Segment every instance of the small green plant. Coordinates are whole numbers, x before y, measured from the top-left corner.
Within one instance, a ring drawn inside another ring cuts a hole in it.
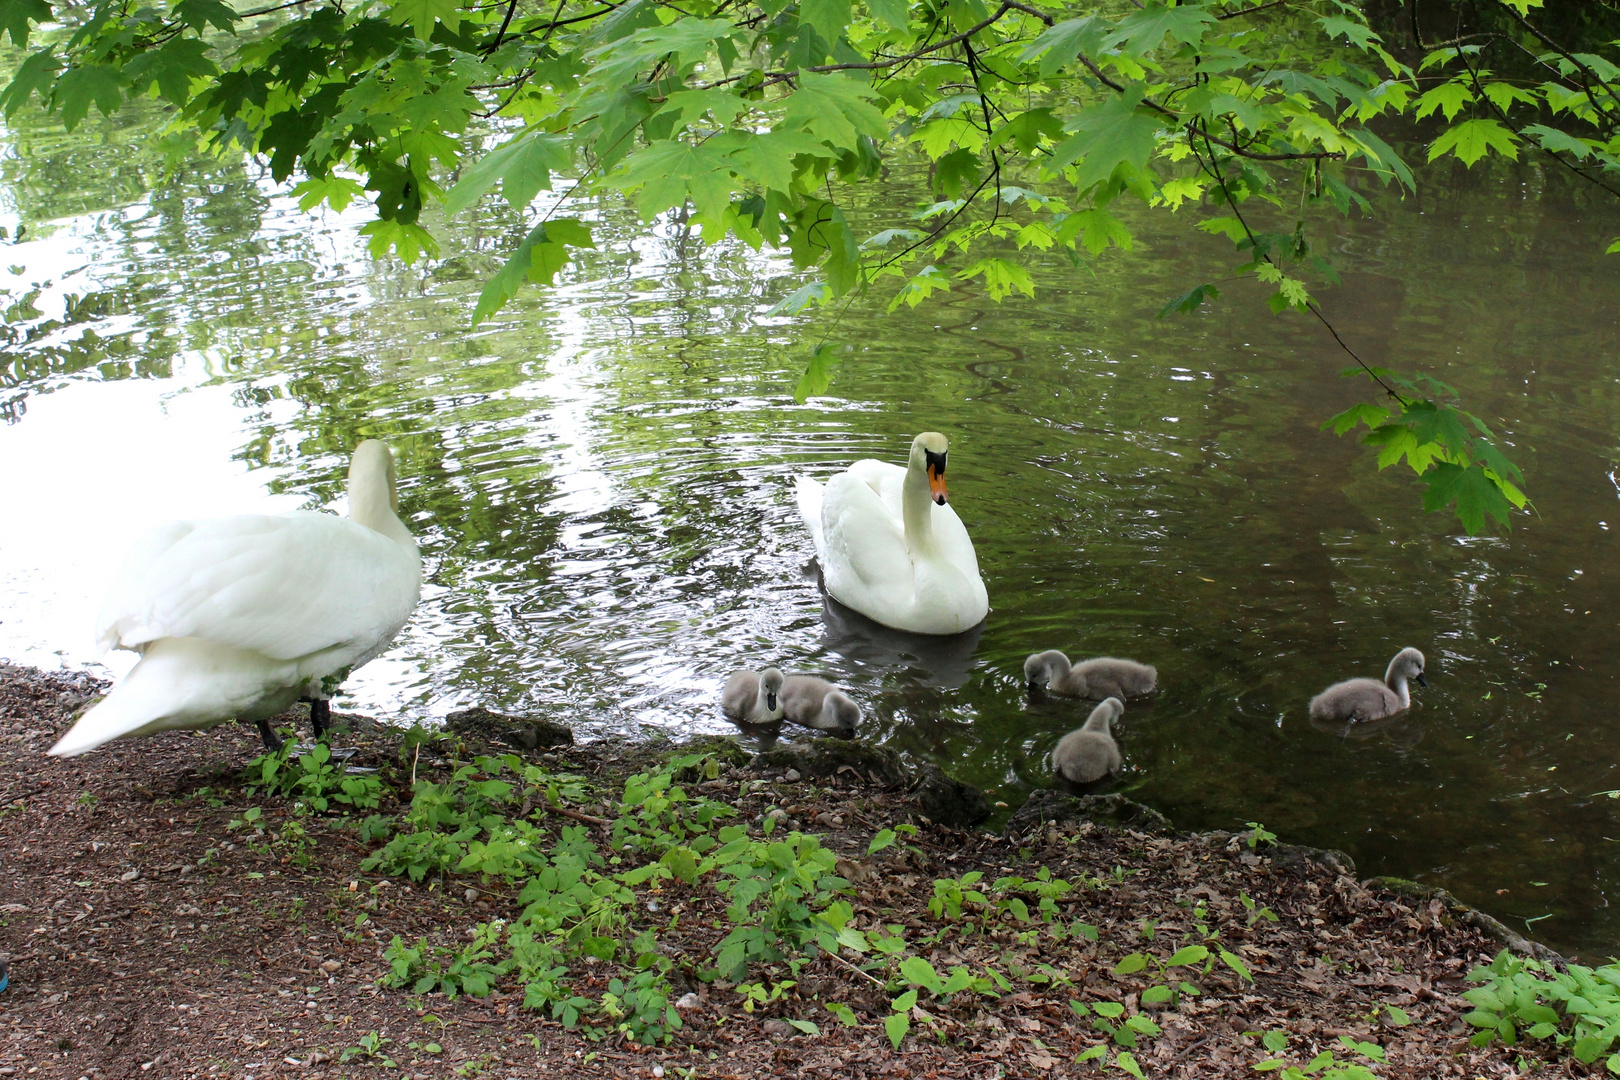
[[[499,921],[477,925],[473,932],[472,942],[463,949],[433,948],[422,939],[414,946],[407,946],[397,934],[383,955],[391,967],[383,982],[392,987],[411,986],[413,994],[440,992],[451,998],[463,993],[476,997],[487,996],[495,981],[503,972],[502,966],[493,962],[494,947],[502,934],[502,925]]]
[[[672,1032],[681,1028],[682,1022],[678,1012],[669,1001],[669,984],[663,973],[655,970],[642,970],[627,980],[614,978],[610,982],[601,1004],[601,1012],[616,1022],[615,1028],[629,1039],[642,1045],[651,1045],[672,1040]]]
[[[323,814],[336,805],[360,809],[376,809],[380,804],[383,788],[380,780],[374,775],[349,775],[341,764],[332,764],[330,747],[323,743],[293,759],[294,743],[289,738],[279,750],[263,754],[249,762],[245,770],[248,786],[260,789],[269,794],[296,800]]]
[[[1252,851],[1262,845],[1271,846],[1276,845],[1278,839],[1277,835],[1269,831],[1260,822],[1250,821],[1245,823],[1249,829],[1248,833],[1240,834],[1245,838],[1247,845]]]
[[[1475,967],[1468,978],[1482,985],[1462,995],[1475,1008],[1463,1018],[1477,1029],[1470,1042],[1482,1047],[1498,1039],[1508,1046],[1515,1046],[1521,1036],[1536,1040],[1549,1040],[1588,1066],[1607,1054],[1606,1068],[1612,1073],[1620,1073],[1620,1054],[1615,1053],[1620,1024],[1620,965],[1611,964],[1593,968],[1571,963],[1565,973],[1537,961],[1515,957],[1504,948],[1489,965]]]
[[[369,1065],[391,1068],[397,1068],[396,1063],[385,1053],[383,1048],[394,1041],[375,1032],[369,1032],[358,1039],[358,1043],[341,1051],[340,1062],[345,1063],[358,1059]]]
[[[1256,1063],[1252,1068],[1258,1072],[1276,1072],[1284,1080],[1378,1080],[1377,1075],[1361,1062],[1338,1057],[1337,1050],[1343,1050],[1366,1061],[1381,1063],[1385,1060],[1385,1052],[1378,1044],[1356,1040],[1348,1036],[1340,1036],[1340,1048],[1321,1052],[1303,1066],[1290,1064],[1285,1058],[1273,1058]],[[1268,1032],[1263,1038],[1264,1046],[1275,1053],[1280,1053],[1286,1046],[1286,1036],[1279,1032]]]

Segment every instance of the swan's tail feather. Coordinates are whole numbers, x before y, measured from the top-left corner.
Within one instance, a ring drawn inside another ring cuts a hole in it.
[[[81,714],[73,726],[48,752],[51,756],[66,757],[82,754],[135,731],[161,718],[166,710],[163,703],[157,700],[141,684],[144,680],[128,678],[100,701]]]
[[[825,560],[822,523],[822,504],[824,485],[801,475],[796,480],[796,498],[798,509],[811,535],[818,558]]]

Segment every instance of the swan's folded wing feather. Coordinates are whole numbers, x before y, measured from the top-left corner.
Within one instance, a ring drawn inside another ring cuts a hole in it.
[[[301,512],[279,516],[249,515],[190,523],[191,529],[113,589],[118,605],[104,612],[103,623],[123,647],[136,647],[163,637],[194,637],[283,659],[307,656],[347,643],[371,638],[403,621],[415,603],[421,578],[416,553],[353,521],[325,514]]]
[[[913,586],[913,568],[903,534],[879,494],[849,471],[831,478],[823,494],[823,516],[825,555],[823,570],[836,597],[854,584],[872,596],[887,596],[901,602],[910,596]]]
[[[128,552],[120,569],[111,583],[97,618],[97,643],[102,652],[122,645],[120,623],[126,613],[137,610],[143,605],[146,586],[153,565],[161,559],[165,552],[193,531],[197,524],[190,521],[169,521],[156,526],[144,534]]]

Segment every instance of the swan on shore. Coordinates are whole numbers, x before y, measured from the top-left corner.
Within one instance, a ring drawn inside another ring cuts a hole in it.
[[[117,739],[175,730],[200,730],[233,719],[255,722],[267,749],[281,745],[266,721],[302,698],[312,699],[311,721],[320,739],[332,695],[347,674],[381,653],[403,627],[420,599],[421,561],[415,539],[399,517],[394,458],[385,443],[369,439],[356,447],[348,474],[349,518],[313,511],[171,522],[158,527],[136,546],[112,585],[98,620],[100,647],[130,649],[142,658],[104,699],[85,711],[48,753],[75,756]]]

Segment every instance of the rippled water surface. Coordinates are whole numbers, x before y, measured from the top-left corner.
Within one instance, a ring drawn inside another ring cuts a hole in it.
[[[346,450],[364,435],[387,437],[400,455],[405,510],[423,542],[429,578],[422,609],[392,651],[352,679],[341,705],[399,717],[438,715],[466,703],[544,712],[600,731],[722,731],[714,700],[724,675],[739,663],[819,670],[847,683],[869,714],[871,735],[935,760],[1014,806],[1045,779],[1043,758],[1084,706],[1023,700],[1019,665],[1036,648],[1132,656],[1159,665],[1163,692],[1123,720],[1124,788],[1190,828],[1264,824],[1289,840],[1348,849],[1364,870],[1435,882],[1557,945],[1607,955],[1620,928],[1620,802],[1597,794],[1618,787],[1620,436],[1616,263],[1597,254],[1620,223],[1530,173],[1431,178],[1422,194],[1340,227],[1333,254],[1347,276],[1324,305],[1369,361],[1437,374],[1510,435],[1537,507],[1506,536],[1470,539],[1419,508],[1417,481],[1316,428],[1362,393],[1321,331],[1234,288],[1217,309],[1174,321],[1153,317],[1166,298],[1222,271],[1228,252],[1144,219],[1137,251],[1083,268],[1045,265],[1038,297],[993,305],[975,290],[887,316],[879,300],[853,305],[830,339],[847,344],[828,396],[795,406],[789,391],[829,319],[766,314],[802,281],[786,262],[738,248],[704,249],[673,222],[650,235],[616,206],[582,205],[600,243],[554,290],[527,290],[489,326],[465,329],[481,281],[520,234],[519,220],[492,207],[446,228],[446,259],[427,268],[370,263],[354,238],[363,216],[310,218],[243,169],[202,164],[144,196],[148,130],[136,121],[68,139],[43,128],[10,132],[0,171],[0,219],[21,242],[0,244],[0,334],[0,655],[47,666],[88,663],[95,600],[133,532],[159,518],[313,506],[341,509]],[[942,643],[892,634],[823,602],[791,495],[793,481],[868,455],[902,461],[912,433],[930,427],[952,439],[952,500],[975,538],[994,609],[982,631]],[[1327,681],[1382,669],[1408,643],[1428,652],[1431,686],[1407,720],[1351,735],[1311,727],[1304,705]]]

